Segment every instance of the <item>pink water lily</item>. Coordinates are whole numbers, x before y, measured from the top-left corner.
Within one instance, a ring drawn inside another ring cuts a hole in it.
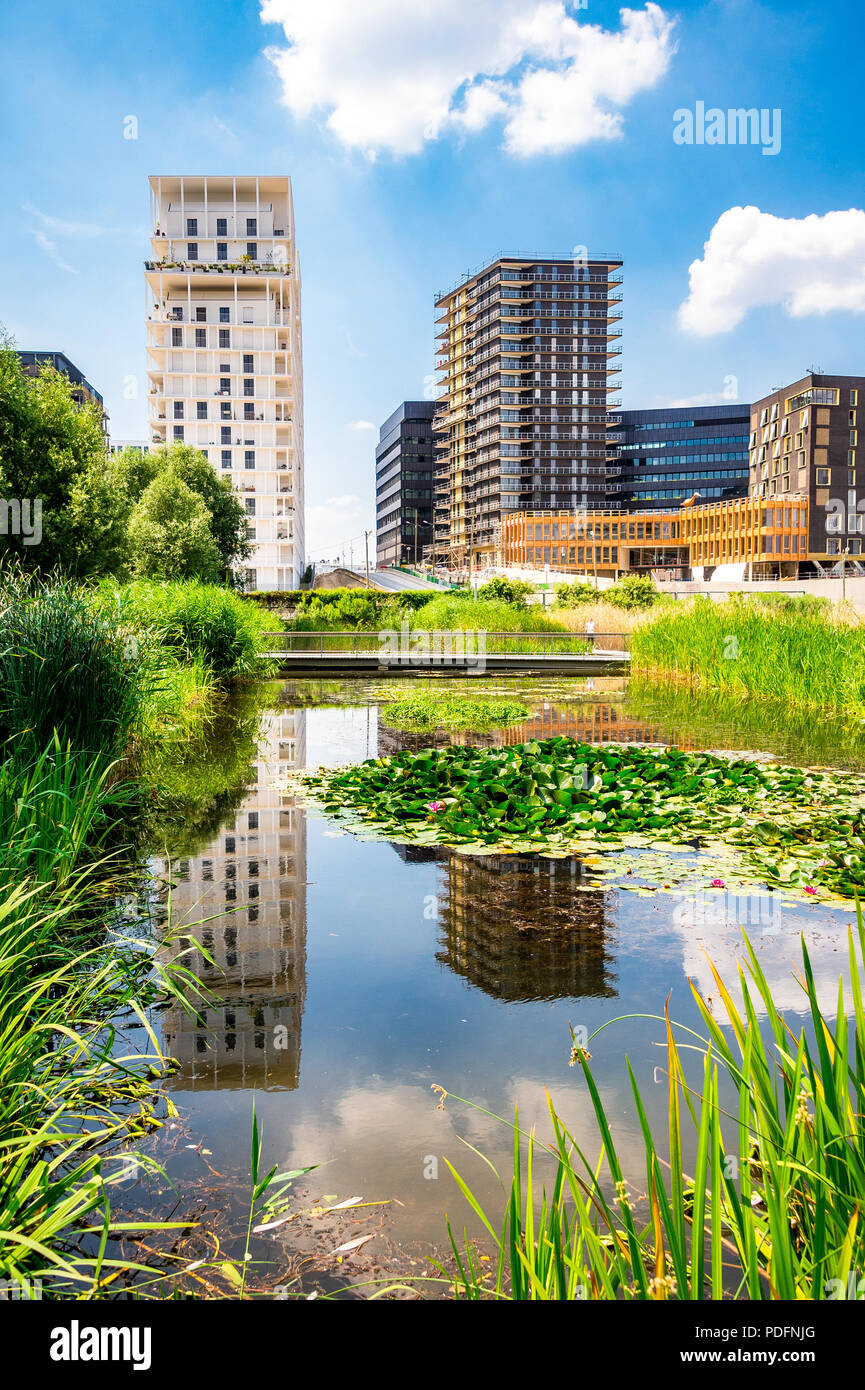
[[[436,812],[445,809],[446,806],[446,802],[440,801],[434,801],[428,804],[427,808],[432,811]]]
[[[721,879],[717,878],[712,880],[711,886],[717,888],[721,888],[725,887],[725,882]]]
[[[812,895],[816,895],[818,890],[815,886],[811,885],[806,885],[804,890],[806,894]]]

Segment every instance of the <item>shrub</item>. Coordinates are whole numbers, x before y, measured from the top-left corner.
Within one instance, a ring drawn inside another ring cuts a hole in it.
[[[659,599],[660,595],[652,579],[648,576],[633,574],[629,574],[621,577],[616,584],[607,590],[604,596],[607,602],[626,610],[644,610],[652,607]]]
[[[478,599],[486,599],[499,600],[520,606],[525,606],[525,602],[528,595],[534,592],[534,586],[526,581],[506,577],[494,576],[478,589]]]
[[[598,597],[598,591],[593,584],[582,581],[578,581],[571,584],[561,584],[556,587],[556,606],[560,608],[573,608],[596,601]]]

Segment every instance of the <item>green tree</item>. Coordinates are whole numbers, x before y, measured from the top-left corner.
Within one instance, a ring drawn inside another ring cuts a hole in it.
[[[100,408],[95,403],[75,401],[70,380],[46,364],[35,379],[27,374],[9,338],[0,338],[0,496],[7,501],[41,501],[41,538],[38,544],[24,544],[24,535],[0,534],[0,551],[17,553],[26,569],[48,571],[57,566],[71,573],[89,573],[97,565],[100,548],[112,549],[123,526],[116,501],[106,487],[106,445]]]
[[[209,512],[202,498],[173,470],[167,469],[157,473],[132,510],[127,529],[131,566],[137,576],[156,579],[179,579],[194,578],[214,582],[220,578],[221,555],[211,530]]]
[[[119,474],[118,486],[129,500],[130,510],[160,473],[169,471],[179,478],[203,501],[208,513],[211,532],[220,556],[220,566],[226,577],[234,566],[247,559],[252,549],[248,536],[248,520],[243,504],[228,478],[218,475],[202,451],[181,443],[174,443],[167,447],[161,447],[144,454],[139,450],[126,449],[117,456]]]

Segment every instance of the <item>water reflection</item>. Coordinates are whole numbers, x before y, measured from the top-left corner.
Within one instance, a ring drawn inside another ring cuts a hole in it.
[[[615,997],[616,991],[611,952],[613,893],[583,886],[583,872],[578,859],[546,860],[528,856],[492,856],[480,858],[448,854],[438,901],[444,946],[435,958],[494,999],[511,1002],[589,997]]]
[[[272,1086],[294,1089],[299,1083],[302,1020],[306,988],[306,819],[292,796],[278,790],[279,778],[306,762],[306,713],[299,710],[268,713],[262,720],[258,756],[250,773],[252,785],[238,810],[199,856],[171,861],[169,872],[172,880],[171,912],[174,925],[188,932],[202,948],[185,962],[217,998],[192,1017],[177,1008],[165,1016],[165,1045],[181,1064],[172,1085],[184,1089]]]

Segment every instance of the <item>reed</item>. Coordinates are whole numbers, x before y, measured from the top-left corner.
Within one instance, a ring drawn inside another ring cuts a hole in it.
[[[712,966],[720,1009],[714,1009],[691,985],[706,1033],[677,1026],[664,1011],[668,1083],[668,1130],[662,1141],[652,1132],[633,1070],[626,1064],[645,1155],[645,1192],[633,1194],[616,1148],[609,1119],[589,1064],[591,1037],[584,1047],[573,1041],[572,1062],[582,1068],[600,1138],[600,1159],[591,1162],[549,1100],[553,1140],[545,1145],[514,1122],[514,1164],[504,1218],[492,1218],[453,1167],[457,1185],[494,1243],[499,1258],[488,1276],[471,1240],[458,1243],[448,1223],[456,1271],[451,1277],[456,1298],[482,1299],[697,1300],[727,1297],[755,1300],[817,1300],[859,1297],[865,1247],[865,1005],[865,930],[857,903],[857,927],[849,931],[850,1000],[840,982],[834,1019],[822,1010],[804,940],[800,981],[812,1027],[795,1035],[777,1006],[749,941],[747,968],[738,970],[742,1007]],[[692,1082],[686,1060],[694,1051],[702,1058],[701,1077]],[[552,1158],[552,1184],[537,1183],[537,1166]],[[696,1157],[689,1175],[684,1156],[691,1139]],[[761,1031],[758,1009],[765,1010],[769,1022]]]
[[[655,618],[635,627],[631,650],[634,672],[670,676],[697,686],[739,696],[780,701],[806,708],[863,713],[865,709],[865,626],[848,612],[812,604],[769,603],[737,595],[719,604],[703,596],[679,607],[662,609]]]

